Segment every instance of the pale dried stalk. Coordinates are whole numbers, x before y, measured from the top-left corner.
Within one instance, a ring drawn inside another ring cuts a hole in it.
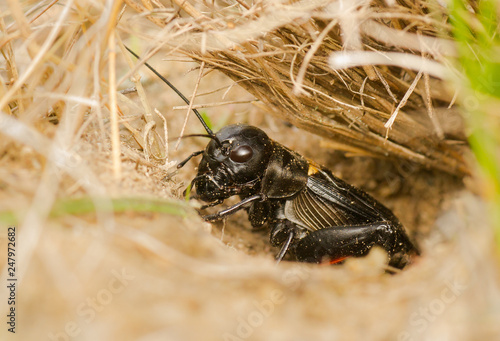
[[[419,71],[411,85],[398,105],[394,111],[391,115],[390,119],[386,122],[384,126],[387,130],[386,136],[387,138],[388,132],[392,127],[397,116],[401,108],[407,103],[408,99],[413,92],[417,85],[423,73],[423,71]]]
[[[34,17],[31,19],[29,23],[31,24],[38,19],[38,18],[44,14],[58,2],[60,1],[58,0],[54,0],[46,6],[43,10]]]
[[[302,88],[302,84],[309,64],[316,51],[320,48],[324,38],[337,23],[337,20],[332,20],[325,28],[320,34],[309,50],[306,54],[304,58],[301,66],[297,75],[297,77],[294,83],[294,87],[293,92],[295,96],[303,92]]]
[[[198,78],[195,84],[192,96],[191,97],[189,105],[181,131],[180,135],[181,137],[184,133],[190,113],[191,112],[198,88],[202,77],[205,64],[205,62],[201,62],[200,69],[199,73]],[[179,138],[176,144],[175,149],[177,150],[181,140],[181,138]]]
[[[19,31],[21,36],[25,39],[26,39],[30,36],[31,30],[28,20],[26,18],[21,6],[20,2],[16,0],[7,0],[11,13],[17,23],[17,27]]]
[[[434,77],[445,79],[447,74],[446,68],[441,64],[432,60],[406,53],[394,52],[386,52],[382,53],[366,51],[349,52],[345,51],[332,54],[329,60],[330,66],[334,69],[341,69],[350,68],[363,65],[367,65],[367,63],[373,64],[397,66],[402,68],[406,68],[416,70],[422,70]]]
[[[151,11],[147,9],[143,6],[139,4],[138,4],[133,0],[124,0],[127,6],[128,6],[139,13],[144,13],[149,12]],[[146,15],[146,18],[157,25],[161,27],[163,27],[165,23],[161,20],[155,17],[150,15]]]
[[[454,56],[456,53],[453,41],[440,38],[425,36],[418,34],[409,33],[403,30],[399,30],[392,28],[386,26],[373,20],[367,20],[362,22],[361,27],[362,32],[378,41],[382,42],[389,46],[398,46],[410,50],[420,52],[424,54],[429,54],[436,57],[449,56]]]
[[[134,140],[138,143],[141,148],[145,150],[146,146],[145,147],[145,142],[140,132],[129,124],[127,120],[123,119],[122,119],[118,122],[121,124],[128,130],[133,134]],[[133,104],[131,100],[126,96],[118,92],[118,98],[126,104],[130,104],[128,105],[133,106]],[[118,112],[120,112],[120,116],[124,116],[123,115],[120,111],[120,107],[117,107]],[[108,109],[109,111],[109,106],[106,106]]]
[[[428,73],[424,73],[425,96],[425,103],[429,118],[430,118],[434,127],[435,131],[437,135],[440,139],[444,139],[444,134],[440,124],[435,115],[434,110],[432,103],[432,100],[430,86],[430,81]]]
[[[143,128],[142,138],[143,138],[145,148],[144,151],[145,157],[147,161],[150,161],[150,154],[152,154],[151,150],[152,148],[152,144],[151,139],[148,138],[149,133],[154,129],[155,125],[156,125],[154,121],[149,121]]]
[[[119,126],[118,119],[117,106],[116,91],[117,93],[116,84],[116,62],[115,39],[115,32],[113,29],[108,36],[108,61],[109,83],[109,93],[108,91],[110,106],[111,130],[112,152],[113,173],[116,180],[121,179],[121,165],[120,154],[121,156],[120,145]]]
[[[97,99],[102,100],[100,82],[101,76],[100,65],[100,61],[102,53],[98,45],[96,45],[94,56],[93,77],[93,87],[94,89],[93,94],[93,98],[97,100]],[[97,117],[97,121],[101,135],[103,141],[106,134],[103,121],[103,115],[101,105],[99,105],[95,108],[95,112]]]
[[[147,98],[146,92],[143,87],[141,81],[141,76],[136,72],[134,72],[130,78],[134,84],[139,98],[144,111],[143,117],[147,125],[150,125],[152,135],[146,134],[144,136],[144,145],[151,146],[151,156],[157,159],[163,159],[164,157],[161,153],[160,143],[158,142],[159,136],[155,128],[155,122],[153,116],[153,112],[150,104]],[[126,61],[131,69],[135,70],[135,66],[129,54],[119,36],[117,40],[119,46]],[[153,140],[149,142],[149,136]],[[161,155],[156,155],[159,153]]]
[[[168,166],[169,164],[169,150],[168,143],[169,145],[168,138],[168,130],[167,121],[163,114],[157,109],[155,108],[154,110],[158,117],[163,121],[164,134],[164,138],[165,160],[165,164],[163,165]]]
[[[17,80],[7,92],[0,100],[0,110],[6,106],[12,99],[13,95],[19,90],[28,79],[37,69],[45,56],[49,50],[52,46],[55,40],[59,34],[63,23],[66,19],[73,4],[73,0],[68,0],[62,11],[49,34],[41,47],[38,51],[26,70]]]
[[[148,100],[147,101],[147,96],[143,86],[141,82],[141,76],[135,71],[130,78],[134,84],[141,103],[144,109],[144,118],[147,123],[153,120],[153,116],[151,107]],[[128,52],[125,48],[123,43],[119,36],[117,37],[117,41],[122,53],[122,54],[130,68],[134,70],[134,64]]]
[[[196,19],[201,19],[199,18],[205,19],[209,19],[209,18],[203,15],[203,14],[196,10],[197,9],[188,2],[189,1],[183,0],[174,0],[175,3],[180,7],[188,14],[192,17]]]

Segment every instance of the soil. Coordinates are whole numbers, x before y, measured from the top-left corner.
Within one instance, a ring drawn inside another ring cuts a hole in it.
[[[498,268],[493,256],[492,235],[485,217],[485,204],[473,193],[475,189],[460,179],[441,172],[420,169],[412,164],[400,164],[358,156],[350,157],[329,148],[327,141],[261,113],[255,106],[237,104],[206,109],[206,113],[215,127],[234,122],[245,122],[261,127],[275,140],[329,168],[338,176],[369,193],[393,210],[421,247],[422,256],[400,273],[391,276],[385,272],[386,255],[376,248],[367,258],[349,260],[341,266],[306,265],[286,260],[277,266],[273,258],[277,250],[269,245],[267,230],[253,231],[243,211],[221,223],[212,225],[202,221],[196,211],[182,200],[182,192],[196,172],[196,161],[192,161],[179,171],[162,168],[155,159],[148,162],[127,129],[121,128],[123,177],[119,181],[113,177],[109,138],[99,133],[98,124],[90,124],[74,151],[77,156],[75,169],[85,169],[95,176],[105,193],[113,197],[141,197],[170,200],[183,207],[183,215],[132,211],[109,215],[82,214],[32,219],[27,216],[18,221],[18,239],[21,245],[18,302],[19,321],[18,330],[24,339],[79,340],[95,339],[148,340],[357,340],[492,339],[497,336],[498,306]],[[44,206],[38,195],[42,189],[59,198],[86,196],[86,184],[68,173],[48,172],[46,161],[30,148],[11,143],[0,159],[0,204],[3,210],[29,211]],[[170,109],[181,102],[165,86],[145,72],[143,79],[151,105],[167,116],[169,137],[180,135],[185,112]],[[161,71],[188,95],[196,79],[196,72],[186,73],[193,65],[169,67],[164,62]],[[183,139],[177,151],[170,145],[169,161],[183,159],[192,152],[203,148],[207,141],[201,138]],[[251,95],[233,86],[224,98],[220,93],[198,97],[197,103],[252,99]],[[232,84],[220,74],[211,73],[203,78],[199,94]],[[186,133],[201,133],[203,128],[192,116],[188,121]],[[121,107],[126,115],[137,115],[137,109],[130,105]],[[141,128],[143,121],[137,119],[131,122]],[[1,240],[3,251],[7,241],[5,233]],[[11,335],[2,327],[2,339]],[[137,102],[136,94],[129,94],[129,98]],[[4,285],[1,297],[7,297]],[[54,123],[46,122],[47,130]]]

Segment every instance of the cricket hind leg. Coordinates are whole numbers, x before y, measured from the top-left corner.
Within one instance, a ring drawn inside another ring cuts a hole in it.
[[[294,242],[297,237],[300,236],[301,229],[294,223],[286,219],[280,219],[275,221],[270,224],[271,230],[270,237],[270,241],[271,245],[280,247],[280,251],[275,258],[278,263],[284,258],[289,249],[293,248]]]
[[[295,250],[296,257],[300,261],[318,263],[328,259],[332,263],[337,263],[349,257],[360,257],[366,255],[374,245],[380,246],[386,250],[390,258],[389,265],[401,270],[409,261],[409,252],[419,253],[403,231],[388,222],[380,222],[371,224],[352,226],[340,226],[325,228],[311,232],[296,243]]]

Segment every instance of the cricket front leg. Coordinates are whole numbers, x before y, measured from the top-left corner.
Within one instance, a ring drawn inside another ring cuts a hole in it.
[[[238,203],[214,214],[207,215],[203,216],[204,220],[213,222],[216,221],[221,220],[230,215],[235,213],[240,210],[244,208],[249,204],[256,201],[261,200],[263,200],[264,196],[260,194],[258,194],[244,199]]]

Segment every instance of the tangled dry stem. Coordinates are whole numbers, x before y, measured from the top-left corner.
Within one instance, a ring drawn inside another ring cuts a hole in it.
[[[195,8],[186,2],[178,2],[181,15],[185,11],[190,17],[169,17],[169,22],[160,24],[165,28],[156,39],[209,67],[220,70],[263,102],[268,110],[300,127],[335,141],[346,150],[360,154],[409,160],[425,166],[456,174],[467,174],[468,170],[457,143],[456,135],[444,133],[440,123],[433,115],[435,107],[448,107],[453,97],[443,80],[435,77],[435,67],[450,73],[454,73],[447,60],[454,52],[446,20],[446,9],[435,2],[415,2],[402,0],[390,5],[382,1],[355,1],[348,4],[337,1],[298,1],[290,2],[272,1],[249,3],[234,2],[230,7],[198,1]],[[435,64],[414,65],[410,60],[400,62],[399,66],[373,65],[369,57],[361,66],[333,70],[329,58],[341,52],[349,59],[349,52],[372,51],[391,61],[394,51]],[[126,4],[143,13],[154,14],[156,9],[147,10],[131,0],[127,0]],[[182,28],[187,32],[174,37]]]
[[[283,338],[319,339],[339,335],[346,339],[366,339],[367,330],[373,340],[397,339],[406,330],[412,331],[412,316],[439,298],[449,279],[468,284],[469,288],[456,293],[444,312],[425,322],[425,330],[413,333],[422,339],[497,339],[498,304],[498,276],[493,252],[488,248],[493,238],[473,195],[464,200],[442,225],[452,247],[431,239],[419,264],[398,276],[382,276],[382,263],[375,258],[375,266],[354,262],[337,269],[283,264],[276,268],[270,258],[251,257],[221,245],[212,235],[200,231],[202,224],[196,215],[189,218],[126,214],[114,216],[110,210],[96,211],[96,218],[71,216],[47,220],[55,200],[83,194],[94,198],[126,193],[163,197],[169,189],[156,159],[166,160],[159,150],[163,145],[153,127],[153,111],[143,90],[139,90],[140,107],[114,90],[108,44],[114,28],[117,47],[132,34],[167,54],[181,52],[213,69],[219,69],[254,94],[270,110],[300,126],[342,143],[348,151],[378,156],[403,158],[453,173],[467,173],[467,169],[449,133],[437,116],[437,111],[454,99],[430,70],[370,64],[334,71],[329,60],[333,52],[372,52],[386,56],[389,52],[427,58],[447,69],[446,56],[453,54],[443,9],[433,1],[371,1],[351,1],[348,8],[332,7],[340,1],[250,2],[238,0],[230,5],[216,2],[177,1],[177,6],[165,7],[158,2],[125,0],[128,10],[111,10],[111,2],[87,1],[52,1],[24,2],[11,0],[0,6],[0,45],[5,62],[0,71],[0,134],[0,202],[3,208],[19,213],[18,283],[22,283],[19,319],[32,321],[29,329],[20,322],[19,329],[23,339],[35,339],[43,335],[61,332],[77,318],[77,307],[102,292],[114,271],[123,267],[137,278],[89,323],[82,321],[79,339],[169,338],[219,340],[224,333],[235,331],[238,316],[248,316],[254,300],[260,302],[275,288],[287,293],[287,299],[255,334],[257,339],[283,332]],[[283,277],[298,269],[310,269],[297,289],[291,289]],[[116,110],[116,123],[121,125],[119,146],[111,144],[110,112]],[[228,225],[226,232],[237,243],[250,237],[251,232]],[[117,87],[136,70],[120,72],[124,56],[116,53]],[[119,154],[123,178],[118,181],[113,177],[112,156]],[[390,132],[384,126],[407,93],[407,102],[396,115]],[[436,111],[436,121],[427,126],[422,118]],[[125,129],[137,144],[135,150],[126,144]],[[7,285],[0,286],[0,296],[8,298]],[[408,92],[420,71],[423,75],[414,89]],[[0,340],[12,336],[2,327]],[[2,272],[1,282],[6,283],[6,271]],[[6,245],[6,238],[0,238],[0,245]]]

